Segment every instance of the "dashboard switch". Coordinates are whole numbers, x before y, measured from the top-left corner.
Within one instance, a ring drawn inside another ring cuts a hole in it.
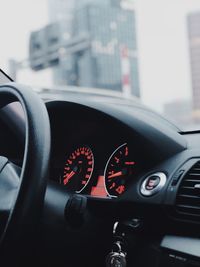
[[[167,180],[167,179],[166,175],[162,172],[159,172],[152,174],[146,178],[143,182],[141,186],[140,191],[143,196],[151,196],[157,193],[164,187]]]
[[[145,186],[146,190],[152,190],[158,186],[160,182],[160,177],[158,176],[152,176],[150,177],[149,177]]]

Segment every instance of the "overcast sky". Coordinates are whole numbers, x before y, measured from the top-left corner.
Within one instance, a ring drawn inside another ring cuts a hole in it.
[[[19,61],[28,57],[28,45],[29,41],[30,31],[39,29],[43,26],[48,23],[48,11],[47,4],[48,0],[1,0],[0,17],[0,34],[1,38],[0,49],[0,67],[7,71],[9,70],[8,61],[11,57]],[[45,71],[40,74],[28,71],[20,71],[18,77],[18,82],[25,83],[31,85],[47,84],[47,86],[51,84],[50,76],[49,71]]]
[[[142,99],[145,103],[160,111],[164,102],[169,102],[173,100],[188,99],[191,97],[191,88],[187,34],[186,21],[186,13],[193,11],[200,10],[200,0],[135,0],[137,7],[137,22],[141,85]],[[48,21],[47,4],[47,0],[1,0],[0,17],[0,32],[1,36],[0,55],[0,67],[8,71],[8,58],[14,58],[20,60],[28,57],[28,43],[30,31],[35,30],[45,25]],[[49,70],[40,73],[39,75],[29,71],[21,71],[18,77],[18,81],[23,83],[35,85],[43,84],[47,86],[51,84]]]

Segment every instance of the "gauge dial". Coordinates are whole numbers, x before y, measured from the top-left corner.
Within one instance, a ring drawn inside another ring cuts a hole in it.
[[[106,165],[104,176],[105,176],[105,184],[107,192],[109,196],[115,196],[115,197],[120,195],[123,194],[126,189],[128,178],[133,174],[136,162],[130,159],[130,158],[128,145],[125,143],[117,148],[112,154],[109,159]]]
[[[62,182],[63,184],[72,190],[77,191],[75,192],[79,193],[86,187],[89,182],[93,172],[94,164],[94,158],[92,150],[87,146],[80,146],[82,147],[78,147],[75,151],[74,150],[66,161],[64,168],[64,172]]]

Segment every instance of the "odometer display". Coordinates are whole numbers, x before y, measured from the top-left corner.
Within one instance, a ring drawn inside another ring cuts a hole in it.
[[[64,168],[64,172],[62,180],[62,183],[70,189],[79,193],[86,187],[89,182],[93,172],[94,166],[94,157],[91,149],[87,146],[81,146],[74,150],[66,161]]]
[[[118,196],[124,193],[126,189],[127,183],[130,177],[133,175],[135,166],[136,163],[130,158],[128,145],[125,143],[117,148],[112,154],[109,159],[106,165],[104,176],[105,176],[105,184],[107,192],[109,196]]]

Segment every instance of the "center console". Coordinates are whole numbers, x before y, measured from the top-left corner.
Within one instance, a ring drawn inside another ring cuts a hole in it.
[[[193,237],[189,237],[178,235],[166,234],[165,236],[157,235],[150,231],[142,234],[139,229],[140,221],[138,220],[134,220],[130,221],[116,224],[113,230],[113,240],[115,244],[120,242],[121,249],[112,248],[112,252],[122,252],[121,254],[119,253],[118,258],[122,253],[125,255],[119,259],[126,258],[126,264],[122,264],[119,266],[136,267],[200,267],[200,238]],[[139,231],[135,231],[136,228]]]

